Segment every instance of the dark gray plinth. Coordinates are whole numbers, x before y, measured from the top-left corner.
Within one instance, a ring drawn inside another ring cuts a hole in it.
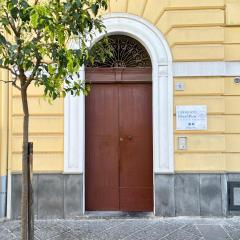
[[[227,216],[228,212],[228,203],[227,188],[227,175],[225,174],[221,174],[221,186],[222,202],[222,212],[223,216]]]
[[[13,174],[12,177],[12,187],[11,206],[11,215],[13,219],[19,219],[21,214],[21,201],[22,175],[20,174]],[[37,197],[38,187],[37,180],[37,176],[34,176],[33,179],[34,200],[34,213],[36,217],[37,215]]]
[[[240,181],[240,174],[189,174],[155,174],[154,188],[155,200],[155,214],[159,216],[164,216],[168,217],[177,216],[220,216],[239,215],[239,212],[234,211],[228,212],[227,185],[227,181]],[[73,218],[83,215],[83,174],[35,174],[33,183],[34,187],[34,204],[35,214],[38,219],[57,218]],[[12,212],[12,219],[18,219],[20,215],[21,191],[21,175],[17,174],[12,174],[12,196],[11,200]]]
[[[60,175],[49,175],[45,174],[47,175],[39,175],[38,180],[38,218],[63,218],[64,200],[64,192],[63,175],[59,174]]]
[[[6,195],[7,191],[7,176],[0,176],[0,219],[5,217],[6,215],[6,201],[7,193]]]
[[[155,214],[158,216],[175,216],[175,206],[174,187],[174,175],[164,175],[156,174],[155,177],[155,197],[156,201],[155,208]]]
[[[175,176],[175,194],[176,212],[176,216],[199,216],[200,214],[200,200],[199,195],[200,197],[199,190],[199,174],[179,174]]]
[[[170,217],[175,215],[178,216],[225,216],[240,215],[240,211],[228,211],[227,181],[240,181],[240,174],[202,174],[189,174],[175,174],[171,175],[159,174],[155,174],[155,214],[161,216],[168,216]]]
[[[240,174],[236,173],[229,173],[231,174],[227,174],[227,177],[228,181],[240,181]]]
[[[14,175],[16,174],[12,175],[12,186],[11,203],[11,214],[13,219],[17,219],[20,218],[21,210],[20,211],[21,197],[21,185],[22,179],[21,175]]]
[[[66,218],[70,218],[75,217],[81,215],[83,215],[83,181],[82,176],[76,175],[66,175],[64,179],[64,190],[65,188],[64,195],[64,217]]]
[[[200,215],[203,216],[220,216],[223,214],[222,209],[222,202],[221,181],[221,176],[218,174],[201,174],[200,177]]]
[[[83,214],[83,179],[82,174],[75,174],[77,175],[69,174],[35,174],[33,179],[34,197],[34,214],[36,218],[41,219],[47,219],[66,218],[75,217],[79,216]],[[20,174],[12,174],[12,190],[11,215],[12,219],[16,219],[20,218],[21,190],[21,180],[22,178]]]

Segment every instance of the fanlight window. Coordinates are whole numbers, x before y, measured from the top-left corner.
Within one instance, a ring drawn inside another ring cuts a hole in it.
[[[89,63],[86,67],[96,67],[103,68],[116,67],[120,68],[131,67],[142,68],[151,67],[151,61],[150,57],[148,53],[142,44],[136,40],[130,37],[123,35],[112,35],[108,37],[108,41],[111,47],[111,52],[112,52],[111,56],[106,57],[105,61],[103,62],[97,57],[95,57],[95,60],[93,64]],[[93,47],[93,52],[97,53],[98,49],[97,48],[101,46],[101,44],[94,46]]]

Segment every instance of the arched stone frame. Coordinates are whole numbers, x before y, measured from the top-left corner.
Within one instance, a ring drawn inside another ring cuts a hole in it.
[[[159,30],[154,26],[142,18],[126,13],[112,13],[104,16],[103,22],[106,27],[107,34],[123,34],[134,38],[140,42],[147,50],[151,58],[152,64],[152,85],[153,89],[152,93],[153,115],[153,170],[154,174],[168,174],[174,172],[173,135],[173,85],[172,62],[172,58],[170,49],[165,39]],[[64,173],[68,173],[83,174],[83,189],[85,185],[84,181],[85,149],[85,105],[84,96],[77,97],[67,96],[64,103]],[[98,41],[103,37],[104,33],[101,34],[97,33],[92,44]],[[80,47],[76,42],[72,42],[70,47],[75,48]],[[83,213],[85,206],[85,198],[83,190]],[[84,78],[84,67],[80,73],[83,80]],[[155,183],[153,188],[156,188]]]

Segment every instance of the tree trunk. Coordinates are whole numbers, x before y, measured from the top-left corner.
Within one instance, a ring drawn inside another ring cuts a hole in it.
[[[29,206],[28,199],[28,145],[29,125],[29,115],[28,104],[27,93],[27,89],[22,89],[21,92],[23,111],[24,115],[23,126],[23,142],[22,163],[22,192],[21,213],[21,218],[22,222],[21,227],[21,232],[22,240],[29,240],[28,235],[28,204]]]
[[[28,144],[28,236],[29,240],[34,240],[34,211],[33,207],[34,202],[33,195],[33,144],[34,143],[30,142]]]

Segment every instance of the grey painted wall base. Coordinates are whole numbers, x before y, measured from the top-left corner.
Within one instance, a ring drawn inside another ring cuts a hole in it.
[[[221,216],[240,215],[240,212],[236,211],[228,211],[227,181],[240,181],[240,174],[174,174],[170,175],[162,174],[155,174],[155,213],[159,216],[166,216],[170,217],[175,216]]]
[[[155,174],[155,215],[168,217],[179,216],[221,216],[240,215],[238,211],[228,212],[227,186],[227,181],[240,181],[240,174],[174,174],[170,175],[166,174]],[[72,218],[83,215],[83,176],[80,174],[76,175],[70,174],[34,174],[34,204],[35,214],[37,219],[57,218]],[[21,188],[21,175],[15,173],[12,177],[12,218],[17,220],[20,216]]]
[[[7,181],[7,177],[5,176],[1,176],[0,179],[0,218],[4,218],[6,215],[6,197]]]
[[[35,217],[38,219],[46,219],[53,218],[51,219],[71,218],[83,215],[83,176],[80,174],[75,175],[71,174],[35,174],[33,179],[34,197],[34,205]],[[12,190],[11,215],[12,219],[16,219],[20,218],[21,189],[21,175],[17,174],[12,174]]]

